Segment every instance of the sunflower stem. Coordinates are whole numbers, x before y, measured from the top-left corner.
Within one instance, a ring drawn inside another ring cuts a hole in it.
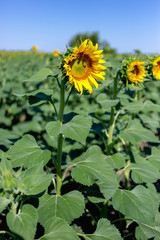
[[[61,167],[62,155],[62,151],[63,139],[64,137],[62,133],[59,133],[58,138],[57,156],[57,162],[56,166],[57,176],[57,195],[61,195],[62,178]],[[65,94],[65,82],[63,78],[61,79],[61,83],[60,100],[59,115],[58,119],[61,125],[64,123],[62,123],[63,119],[64,106]]]
[[[112,148],[112,142],[113,132],[115,124],[115,116],[114,118],[115,107],[113,106],[111,107],[110,122],[109,128],[108,141],[108,155],[110,155]],[[117,96],[117,89],[118,77],[118,73],[120,72],[117,72],[116,76],[114,78],[113,92],[113,96],[112,99],[115,100]]]
[[[5,231],[0,231],[0,234],[5,234],[11,236],[9,237],[13,237],[11,238],[17,240],[16,236],[9,232],[4,230]]]

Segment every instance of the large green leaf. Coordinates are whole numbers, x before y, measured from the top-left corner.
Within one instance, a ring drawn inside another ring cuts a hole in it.
[[[125,159],[123,155],[119,153],[116,153],[108,157],[107,158],[107,163],[111,165],[113,168],[118,169],[119,169],[124,166],[125,163]]]
[[[160,112],[160,105],[156,104],[149,100],[146,100],[143,104],[143,106],[142,111],[145,112],[146,112],[152,111],[157,112],[155,111]]]
[[[106,219],[100,219],[98,222],[97,228],[95,232],[92,234],[86,234],[86,240],[114,240],[112,239],[118,240],[122,240],[121,236],[118,230],[115,226],[110,224],[110,222]]]
[[[45,226],[45,234],[37,240],[80,240],[72,228],[62,219],[58,217],[51,217],[53,218],[49,218]]]
[[[111,106],[116,106],[119,102],[119,100],[113,100],[107,99],[107,95],[104,93],[102,93],[98,95],[97,99],[96,99],[99,104],[100,102],[100,104],[103,108],[105,110],[109,110],[109,108],[113,107]]]
[[[3,146],[9,147],[12,143],[11,139],[12,140],[18,139],[18,136],[15,134],[14,134],[10,131],[9,130],[0,128],[0,145],[5,145]]]
[[[155,112],[153,115],[153,112],[151,116],[148,116],[144,114],[140,114],[140,117],[144,124],[151,129],[155,130],[160,127],[159,117],[158,113],[156,116]]]
[[[46,174],[43,170],[43,166],[42,163],[39,164],[33,167],[22,172],[22,173],[19,178],[20,178],[19,181],[18,190],[26,195],[34,195],[38,194],[47,189],[51,182],[52,177],[54,177],[50,174]]]
[[[142,110],[143,103],[139,101],[136,101],[132,102],[127,102],[125,103],[123,108],[121,109],[126,110],[133,113],[137,113]]]
[[[39,133],[42,129],[41,124],[34,120],[31,121],[28,121],[22,122],[18,124],[13,126],[13,130],[15,134],[16,133],[18,136],[22,136],[26,133],[31,131],[33,132],[37,132]]]
[[[7,207],[10,202],[10,200],[4,197],[0,197],[0,213]]]
[[[126,168],[132,170],[132,178],[135,183],[142,183],[144,182],[149,183],[153,183],[157,181],[160,177],[159,169],[153,165],[148,161],[144,159],[145,160],[142,160],[138,163],[132,163]]]
[[[73,178],[78,182],[84,185],[88,185],[89,186],[96,183],[99,185],[101,191],[105,197],[107,199],[108,199],[113,196],[118,186],[118,184],[117,177],[112,168],[107,162],[105,158],[105,155],[102,154],[101,149],[97,146],[93,146],[88,149],[86,153],[81,156],[78,160],[73,161],[75,167],[73,168],[71,173]]]
[[[149,156],[149,160],[148,161],[153,165],[159,170],[160,170],[160,149],[158,149],[155,147],[153,147],[152,150],[152,154],[153,155]]]
[[[14,233],[15,233],[21,237],[25,240],[29,240],[34,239],[36,228],[38,218],[37,211],[32,205],[27,204],[23,206],[21,210],[18,214],[14,214],[13,212],[9,212],[7,215],[7,223],[10,230]]]
[[[58,217],[60,217],[64,219],[69,223],[71,223],[74,219],[79,217],[81,216],[83,212],[85,207],[84,198],[82,194],[80,192],[76,191],[72,191],[62,196],[54,195],[49,195],[47,194],[41,197],[39,206],[38,211],[40,221],[43,226],[47,223],[48,219],[52,218],[53,216]]]
[[[160,215],[158,212],[155,217],[155,224],[154,226],[150,224],[140,223],[139,224],[139,225],[136,229],[135,235],[137,240],[147,240],[151,238],[155,238],[153,239],[158,240],[160,239],[160,225],[159,227],[160,219]]]
[[[11,161],[13,167],[18,167],[22,166],[27,167],[31,167],[39,163],[43,162],[43,166],[44,165],[49,161],[50,157],[51,154],[49,150],[43,150],[38,146],[34,137],[30,135],[27,134],[19,140],[8,150],[7,155],[8,157]]]
[[[84,117],[84,116],[79,115],[77,116],[76,116],[69,122],[63,125],[62,126],[62,132],[66,138],[71,138],[69,139],[75,140],[83,144],[85,144],[85,142],[90,130],[92,122],[91,118]]]
[[[157,214],[159,204],[158,201],[155,201],[154,197],[149,190],[144,187],[139,185],[140,186],[136,186],[132,191],[126,190],[117,190],[112,200],[113,206],[116,210],[120,211],[121,213],[125,215],[125,217],[136,221],[142,224],[142,223],[147,224],[151,226],[154,226],[155,218],[156,212]]]
[[[145,128],[136,120],[131,120],[133,121],[130,121],[127,127],[123,130],[121,130],[120,135],[125,141],[128,141],[132,143],[133,144],[138,144],[140,142],[159,142],[158,138],[149,130]]]
[[[48,122],[46,126],[46,130],[49,136],[52,137],[57,137],[61,130],[61,126],[60,122],[56,121],[50,121],[52,122]]]
[[[51,69],[46,68],[42,68],[40,71],[35,74],[30,78],[24,81],[37,82],[41,82],[47,79],[48,76],[53,76],[53,73]]]
[[[73,117],[73,119],[65,124],[62,125],[58,122],[49,122],[46,127],[46,130],[49,136],[57,136],[59,132],[63,132],[62,133],[65,137],[79,142],[83,144],[85,144],[86,139],[88,135],[92,124],[91,119],[80,115],[76,115],[78,116]]]
[[[52,101],[51,98],[51,97],[53,94],[53,90],[49,89],[39,89],[37,90],[32,92],[21,94],[13,94],[20,97],[26,96],[27,97],[28,97],[29,104],[33,106],[36,106],[41,104],[47,101]]]

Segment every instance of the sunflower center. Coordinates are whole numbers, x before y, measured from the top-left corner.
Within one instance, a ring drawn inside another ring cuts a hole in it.
[[[157,63],[160,68],[160,61],[157,62]]]
[[[137,65],[135,65],[134,68],[135,69],[131,72],[137,75],[141,72],[140,71]]]
[[[78,77],[79,78],[85,76],[87,72],[88,68],[87,63],[84,61],[80,60],[76,60],[73,62],[72,69],[72,74],[74,77]]]

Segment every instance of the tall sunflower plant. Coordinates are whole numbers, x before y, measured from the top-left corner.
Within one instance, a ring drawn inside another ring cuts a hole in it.
[[[156,183],[160,177],[159,148],[153,147],[149,155],[143,151],[144,143],[151,149],[152,145],[159,143],[159,138],[154,133],[157,126],[155,122],[149,121],[150,112],[155,111],[159,114],[160,110],[156,104],[145,97],[141,89],[141,95],[136,93],[139,84],[145,88],[145,76],[159,77],[159,58],[154,59],[150,65],[150,72],[146,67],[145,62],[134,58],[125,60],[119,68],[113,73],[106,70],[106,64],[101,50],[88,39],[73,48],[68,48],[65,54],[59,54],[61,61],[58,70],[46,68],[42,69],[28,81],[38,82],[52,80],[58,88],[40,89],[24,95],[28,98],[30,105],[36,106],[37,102],[47,101],[53,111],[52,120],[47,122],[44,130],[47,134],[46,141],[50,143],[47,150],[43,145],[39,146],[33,136],[27,134],[17,141],[6,153],[0,152],[2,163],[0,167],[1,190],[0,195],[0,211],[6,211],[8,230],[0,230],[0,234],[9,238],[30,240],[34,239],[43,240],[107,240],[114,240],[128,239],[146,240],[150,238],[159,239],[160,235],[159,225],[160,217],[158,209],[159,205],[159,196],[156,190]],[[88,108],[84,110],[86,101],[89,101]],[[110,82],[106,85],[102,85],[106,81]],[[92,110],[93,103],[96,107]]]

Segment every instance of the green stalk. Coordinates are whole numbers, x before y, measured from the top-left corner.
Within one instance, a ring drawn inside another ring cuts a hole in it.
[[[58,138],[57,156],[57,162],[56,166],[57,174],[57,195],[61,195],[62,178],[61,168],[62,152],[63,138],[64,138],[62,133],[59,133]],[[64,79],[61,79],[61,87],[60,98],[60,102],[59,115],[58,119],[61,125],[62,125],[63,116],[64,108],[65,91],[65,83]]]
[[[115,107],[113,106],[111,107],[110,122],[109,130],[108,139],[108,154],[109,156],[111,152],[111,148],[113,133],[113,131],[115,123],[114,117]],[[113,94],[113,98],[111,99],[115,100],[117,95],[117,89],[118,75],[118,71],[116,75],[114,78]]]
[[[11,233],[7,231],[0,231],[0,234],[5,234],[11,236],[9,237],[13,237],[11,238],[17,240],[17,239],[18,238]]]

